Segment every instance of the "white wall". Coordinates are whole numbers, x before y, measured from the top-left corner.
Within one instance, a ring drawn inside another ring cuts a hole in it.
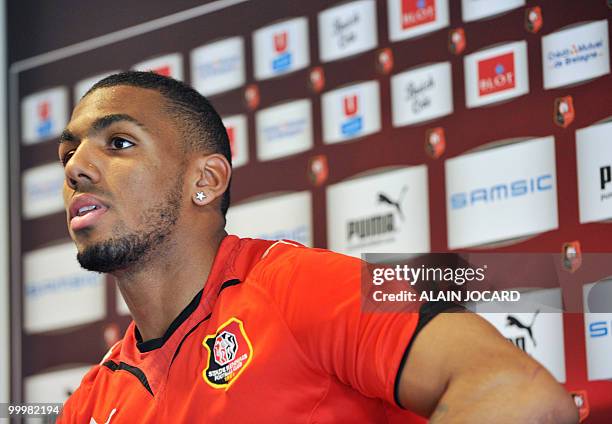
[[[8,232],[9,228],[8,201],[9,170],[8,163],[8,146],[7,97],[6,82],[7,74],[6,51],[6,0],[0,0],[0,206],[0,327],[0,403],[9,401],[9,360],[10,338],[9,313],[9,236]]]

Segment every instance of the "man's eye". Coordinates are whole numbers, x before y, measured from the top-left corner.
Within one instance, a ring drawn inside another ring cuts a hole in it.
[[[64,167],[65,167],[70,159],[74,154],[74,152],[76,151],[72,150],[68,152],[61,158],[61,162]]]
[[[115,137],[111,139],[110,144],[113,149],[118,150],[126,149],[133,146],[135,144],[128,140],[121,137]]]

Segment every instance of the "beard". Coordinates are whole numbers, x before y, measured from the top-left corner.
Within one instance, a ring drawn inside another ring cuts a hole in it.
[[[110,273],[116,271],[125,270],[145,264],[151,253],[160,248],[172,233],[177,223],[182,203],[182,176],[179,176],[177,182],[160,203],[143,212],[141,216],[142,229],[124,234],[86,247],[77,254],[77,260],[84,269],[101,273]]]

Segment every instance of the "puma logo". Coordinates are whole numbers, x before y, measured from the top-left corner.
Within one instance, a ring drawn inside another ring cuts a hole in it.
[[[400,217],[403,222],[404,216],[401,207],[401,203],[405,194],[409,187],[403,186],[397,201],[392,200],[389,196],[383,193],[382,192],[378,194],[378,200],[379,202],[388,204],[396,208]]]
[[[530,324],[528,325],[523,324],[520,320],[515,317],[511,315],[507,315],[507,322],[506,326],[515,326],[518,328],[523,329],[527,331],[534,345],[537,346],[536,342],[533,336],[532,328],[536,318],[540,311],[538,309],[534,315]]]
[[[108,418],[103,424],[109,424],[111,420],[111,419],[116,412],[117,410],[115,407],[110,413],[109,417]],[[96,420],[95,420],[92,416],[89,424],[98,424]]]

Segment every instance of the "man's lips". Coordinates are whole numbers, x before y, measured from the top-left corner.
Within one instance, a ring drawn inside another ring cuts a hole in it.
[[[69,207],[70,221],[70,227],[73,231],[77,231],[95,224],[108,209],[109,208],[96,197],[91,195],[79,195],[72,200]]]

